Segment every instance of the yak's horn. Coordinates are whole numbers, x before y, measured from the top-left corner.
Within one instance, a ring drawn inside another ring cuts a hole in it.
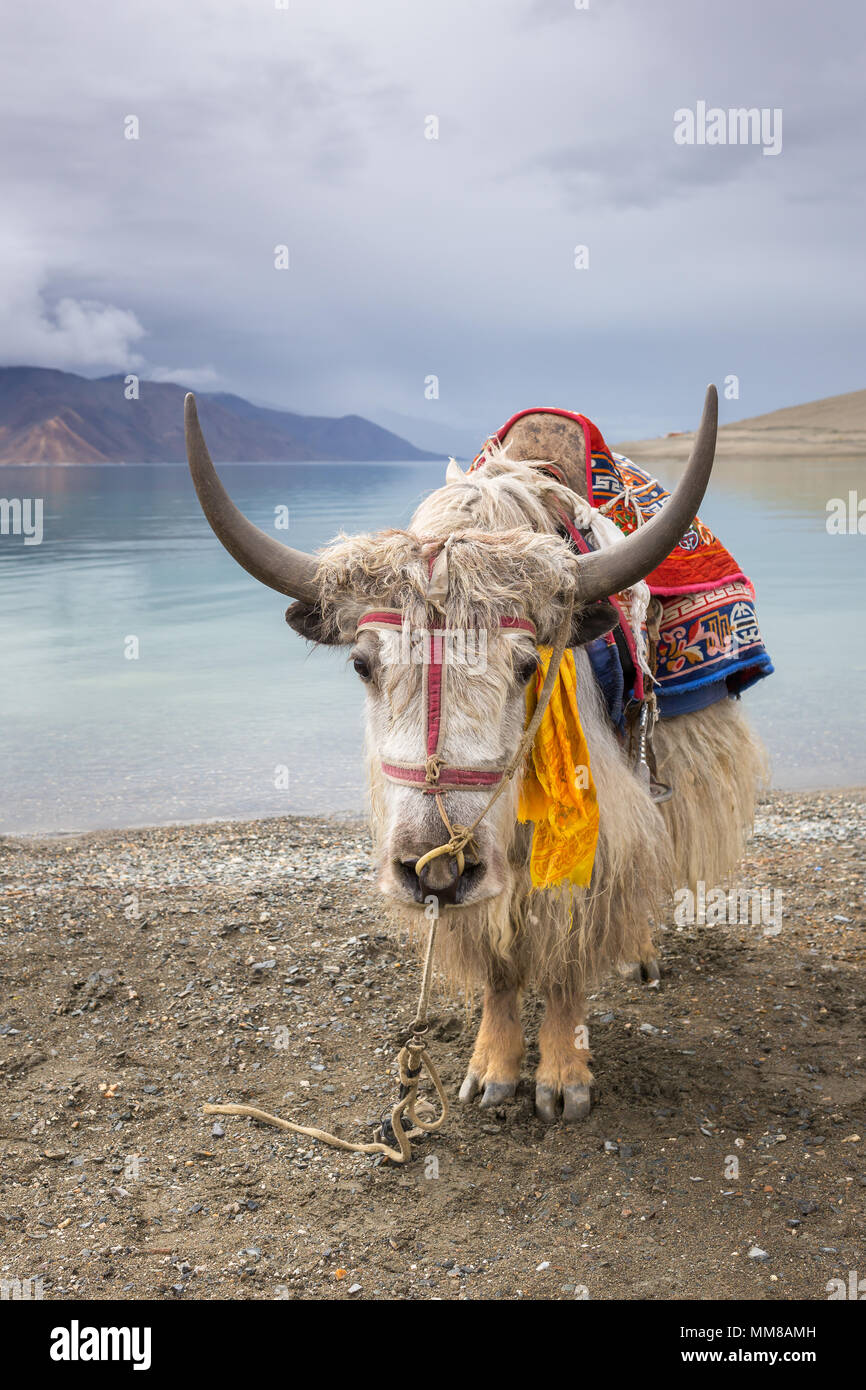
[[[581,603],[611,596],[644,578],[672,551],[694,520],[706,490],[713,464],[717,429],[718,399],[715,385],[707,388],[702,418],[685,471],[675,491],[657,514],[620,543],[589,554],[579,561],[576,599]]]
[[[185,398],[185,439],[189,466],[201,506],[215,535],[237,562],[255,578],[274,590],[311,605],[315,604],[318,594],[314,580],[317,564],[311,555],[294,549],[269,536],[247,520],[230,499],[219,479],[208,451],[199,423],[194,395],[189,392]]]

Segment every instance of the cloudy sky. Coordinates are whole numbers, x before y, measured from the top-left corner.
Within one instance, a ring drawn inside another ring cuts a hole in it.
[[[723,405],[728,420],[864,386],[864,6],[857,0],[587,0],[399,0],[143,0],[42,0],[4,8],[0,38],[2,217],[0,221],[0,363],[34,363],[96,375],[124,368],[310,413],[357,412],[399,427],[412,438],[452,432],[455,443],[486,434],[519,408],[543,403],[583,409],[614,439],[693,425],[706,380],[739,377],[739,398]],[[782,146],[677,144],[674,113],[700,104],[782,111]],[[277,245],[289,248],[289,270],[273,265]],[[574,267],[577,245],[588,247],[588,269]],[[424,398],[430,376],[439,378],[439,399]],[[124,138],[129,116],[138,118],[139,139]]]

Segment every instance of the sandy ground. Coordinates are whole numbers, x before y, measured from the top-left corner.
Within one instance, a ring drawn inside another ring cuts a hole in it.
[[[664,977],[659,988],[610,979],[591,1000],[590,1027],[598,1081],[591,1117],[581,1125],[545,1127],[532,1113],[530,1080],[540,1010],[534,997],[525,1002],[529,1049],[518,1097],[497,1112],[455,1108],[443,1134],[417,1144],[417,1159],[405,1168],[335,1151],[239,1118],[215,1122],[201,1113],[204,1101],[245,1101],[367,1140],[394,1094],[393,1049],[417,996],[417,966],[403,944],[384,935],[363,826],[293,819],[0,842],[3,892],[0,937],[0,1278],[40,1280],[45,1298],[231,1299],[827,1299],[827,1281],[866,1271],[866,1199],[862,850],[866,791],[774,795],[762,806],[743,881],[783,892],[782,931],[772,935],[760,922],[666,929],[660,934]],[[462,1077],[476,1022],[458,1001],[439,999],[431,1047],[452,1097]]]

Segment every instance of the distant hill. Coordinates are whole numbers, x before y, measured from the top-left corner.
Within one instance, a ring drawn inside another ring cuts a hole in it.
[[[141,380],[139,400],[125,400],[123,375],[91,379],[60,371],[25,366],[0,368],[0,464],[162,463],[184,461],[183,402],[186,387]],[[395,434],[359,416],[317,417],[258,407],[235,395],[197,393],[200,417],[215,462],[296,461],[422,461],[442,457],[418,449]]]
[[[812,459],[815,463],[847,459],[866,459],[866,390],[859,390],[723,425],[719,430],[717,454],[720,459],[787,460]],[[687,457],[694,435],[691,431],[661,438],[617,444],[615,448],[638,463],[654,460],[681,460]]]

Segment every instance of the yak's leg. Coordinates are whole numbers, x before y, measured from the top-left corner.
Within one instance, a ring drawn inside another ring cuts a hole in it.
[[[582,994],[564,994],[561,990],[546,990],[546,1011],[539,1033],[540,1060],[536,1076],[535,1109],[541,1119],[551,1123],[558,1118],[558,1101],[562,1098],[562,1118],[567,1121],[583,1119],[588,1115],[590,1108],[590,1087],[593,1078],[589,1066],[590,1057],[588,1031],[585,1022],[585,1004]]]
[[[634,962],[625,962],[619,966],[619,973],[624,978],[638,983],[642,982],[657,983],[661,977],[660,968],[656,957],[650,924],[647,922],[642,934],[639,951],[639,959]]]
[[[519,1079],[521,1060],[524,1048],[523,1032],[520,1014],[520,994],[517,984],[502,979],[488,983],[485,989],[482,1018],[469,1068],[459,1093],[459,1099],[464,1102],[471,1100],[479,1090],[483,1091],[480,1102],[481,1108],[490,1108],[513,1096]]]

